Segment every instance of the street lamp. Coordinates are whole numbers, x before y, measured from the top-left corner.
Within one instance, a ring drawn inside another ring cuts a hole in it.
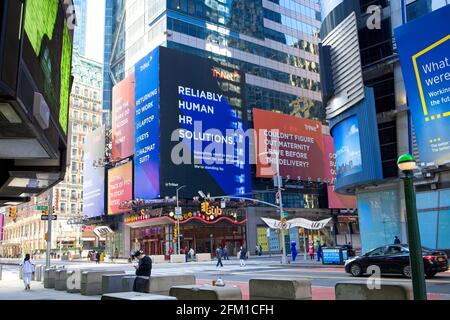
[[[424,267],[422,254],[422,250],[416,206],[416,196],[413,183],[413,171],[416,167],[416,162],[413,156],[409,154],[405,154],[400,156],[397,163],[399,168],[404,174],[403,180],[404,182],[407,223],[409,249],[411,273],[414,297],[415,300],[427,300],[426,291],[426,286],[424,274]]]
[[[179,206],[179,199],[178,194],[179,190],[180,190],[186,187],[186,185],[184,185],[176,189],[176,210],[175,210],[177,222],[177,251],[179,255],[180,253],[180,233],[179,224],[181,216],[181,209]]]
[[[279,153],[278,151],[270,150],[270,151],[259,153],[258,157],[259,156],[265,154],[270,154],[272,153],[276,155],[276,168],[277,180],[278,194],[279,202],[280,220],[284,219],[283,206],[281,191],[282,189],[281,186],[280,176],[279,159]],[[284,228],[281,228],[282,242],[282,258],[281,262],[282,264],[286,264],[287,263],[286,258],[286,253],[285,236],[285,232]]]

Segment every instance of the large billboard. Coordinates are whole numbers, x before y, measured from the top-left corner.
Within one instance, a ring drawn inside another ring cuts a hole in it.
[[[122,203],[133,199],[132,192],[133,194],[133,184],[132,182],[133,166],[131,161],[125,164],[118,167],[113,168],[108,171],[108,215],[122,213],[120,212],[128,211]]]
[[[327,182],[328,208],[337,209],[352,209],[356,208],[356,196],[351,196],[338,194],[334,189],[334,185],[336,180],[336,154],[334,148],[334,144],[333,137],[329,135],[325,134],[323,137],[324,141],[325,153],[325,171],[326,177],[325,181]]]
[[[1,212],[0,214],[0,241],[3,240],[3,226],[4,216]]]
[[[442,8],[395,29],[395,34],[408,100],[408,104],[410,108],[421,162],[428,164],[441,165],[450,161],[450,38],[449,22],[450,18],[450,6],[448,5]]]
[[[251,189],[250,166],[242,157],[248,149],[248,140],[243,139],[244,126],[242,118],[244,105],[242,99],[244,78],[237,67],[222,65],[211,60],[169,49],[160,47],[136,65],[135,71],[136,79],[136,125],[135,138],[136,148],[135,177],[135,197],[148,199],[175,195],[176,187],[187,186],[180,192],[180,197],[191,197],[197,195],[199,190],[215,195],[232,195],[248,193]]]
[[[358,173],[362,171],[362,158],[358,119],[356,115],[350,117],[338,124],[333,128],[333,132],[336,160],[336,175],[340,178],[344,176],[347,176]]]
[[[160,113],[159,98],[159,49],[156,49],[138,63],[135,67],[135,128],[134,132],[135,144],[135,153],[134,164],[135,178],[134,182],[135,186],[135,198],[151,199],[160,197],[160,139],[159,135],[160,128],[159,111]]]
[[[276,166],[272,165],[276,159],[275,153],[279,151],[279,161],[280,173],[282,177],[290,176],[290,179],[308,181],[322,181],[325,179],[324,164],[324,146],[322,134],[322,126],[320,122],[313,120],[300,118],[258,109],[253,109],[253,114],[254,126],[256,138],[255,149],[257,157],[256,177],[271,178],[275,173]]]
[[[134,91],[135,79],[134,74],[132,74],[112,88],[112,160],[119,160],[130,157],[134,152],[134,114],[135,110]]]
[[[39,90],[43,95],[54,117],[59,120],[63,132],[67,134],[68,126],[69,95],[71,70],[72,42],[69,29],[65,20],[65,13],[60,0],[27,0],[25,14],[25,35],[23,47],[23,58],[33,77],[36,81]]]
[[[105,179],[104,168],[94,165],[94,163],[100,163],[105,156],[105,128],[101,127],[86,135],[85,141],[86,141],[84,152],[84,169],[83,192],[83,214],[89,217],[94,217],[104,215],[104,187]]]

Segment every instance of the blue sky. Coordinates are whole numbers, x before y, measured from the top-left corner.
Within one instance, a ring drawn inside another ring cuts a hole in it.
[[[87,26],[86,43],[86,56],[91,59],[101,62],[103,62],[104,27],[105,11],[105,0],[87,0],[88,6]]]

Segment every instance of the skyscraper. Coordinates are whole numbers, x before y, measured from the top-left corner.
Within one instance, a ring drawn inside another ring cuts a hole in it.
[[[74,49],[79,51],[78,52],[81,56],[85,56],[86,50],[86,41],[87,19],[87,0],[74,0],[75,11],[77,19],[77,24],[74,31]]]

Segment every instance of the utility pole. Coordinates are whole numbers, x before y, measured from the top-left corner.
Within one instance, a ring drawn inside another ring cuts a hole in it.
[[[276,157],[277,179],[278,191],[279,203],[280,217],[280,221],[284,218],[283,207],[282,197],[281,190],[281,181],[280,177],[279,158],[279,151],[275,151]],[[282,264],[286,264],[286,255],[285,234],[285,230],[282,226],[281,230],[282,240],[282,258],[281,262]]]
[[[49,193],[48,206],[48,223],[47,240],[46,261],[46,269],[50,268],[51,262],[50,256],[52,241],[52,224],[53,204],[53,188],[51,188]]]
[[[180,231],[179,226],[180,228],[181,209],[179,206],[179,200],[178,193],[179,191],[187,186],[184,185],[176,189],[176,209],[177,227],[177,254],[180,254]]]

